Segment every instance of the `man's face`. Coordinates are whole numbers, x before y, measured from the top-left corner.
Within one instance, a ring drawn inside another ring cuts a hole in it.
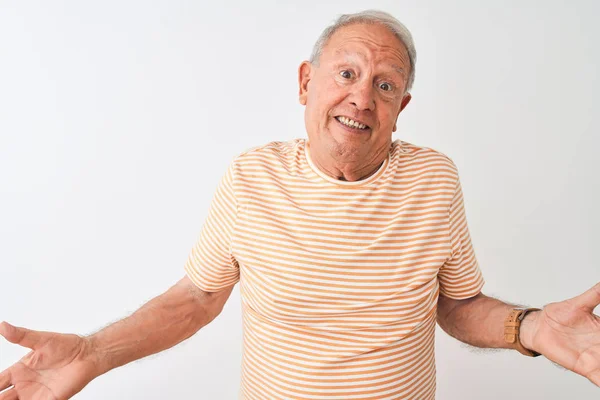
[[[402,42],[386,28],[378,24],[355,24],[339,29],[330,39],[323,49],[318,66],[304,61],[299,68],[300,101],[305,107],[305,123],[312,151],[324,152],[335,158],[338,163],[369,163],[388,151],[397,118],[400,112],[408,103],[411,97],[405,90],[410,71],[410,63],[408,54]],[[361,125],[348,126],[348,118]]]

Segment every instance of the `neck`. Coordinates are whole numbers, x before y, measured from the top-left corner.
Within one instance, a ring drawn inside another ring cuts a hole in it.
[[[389,147],[384,148],[373,155],[366,160],[340,160],[324,151],[319,151],[316,148],[310,147],[307,140],[307,148],[309,148],[311,160],[316,167],[325,174],[337,180],[351,182],[363,180],[368,178],[377,172],[388,156]]]

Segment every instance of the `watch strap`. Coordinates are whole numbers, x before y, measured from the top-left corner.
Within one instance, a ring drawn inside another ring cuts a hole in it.
[[[542,311],[538,308],[513,308],[505,320],[504,327],[504,338],[505,342],[513,345],[515,349],[524,355],[531,357],[536,357],[541,355],[540,353],[527,349],[521,344],[520,335],[520,331],[521,323],[527,313],[531,311]]]

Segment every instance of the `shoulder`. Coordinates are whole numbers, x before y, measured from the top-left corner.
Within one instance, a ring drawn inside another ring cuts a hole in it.
[[[234,160],[235,163],[240,164],[256,161],[262,159],[269,160],[276,160],[278,159],[282,161],[297,153],[302,150],[305,143],[303,139],[294,139],[287,141],[274,141],[261,145],[253,147],[239,154]]]
[[[442,152],[429,147],[421,146],[401,140],[396,140],[393,142],[394,148],[394,154],[398,154],[398,157],[393,157],[399,162],[406,164],[413,164],[417,166],[447,170],[458,177],[458,170],[456,165],[452,159],[449,156]]]
[[[285,180],[300,173],[301,168],[299,166],[304,151],[305,139],[293,139],[288,141],[274,141],[248,149],[234,158],[231,167],[235,177],[246,182],[262,180]]]

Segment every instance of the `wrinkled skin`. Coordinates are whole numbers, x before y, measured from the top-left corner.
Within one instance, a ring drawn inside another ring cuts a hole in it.
[[[301,64],[299,70],[299,100],[305,107],[305,123],[308,136],[312,161],[325,173],[337,179],[352,181],[363,179],[374,173],[388,155],[398,116],[410,101],[411,95],[405,91],[411,67],[407,50],[400,40],[382,25],[354,24],[338,29],[326,44],[316,65],[306,61]],[[350,132],[335,119],[339,116],[345,116],[369,126],[367,130]]]

